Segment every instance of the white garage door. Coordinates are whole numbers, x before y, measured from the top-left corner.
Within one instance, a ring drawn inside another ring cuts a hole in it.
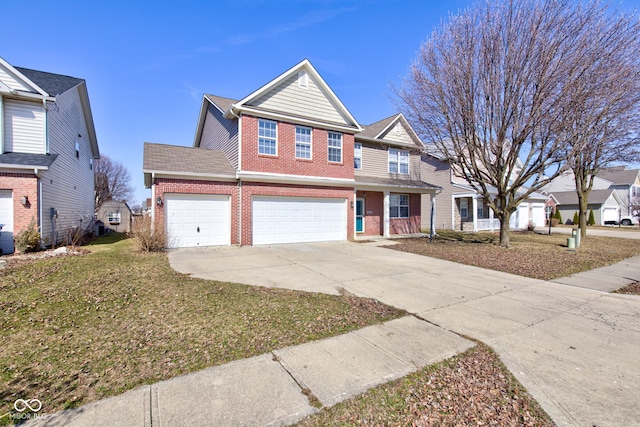
[[[12,190],[0,190],[0,222],[3,226],[0,232],[0,249],[2,249],[2,253],[11,253],[14,251],[13,242],[13,207]]]
[[[230,204],[230,196],[222,195],[176,194],[165,194],[166,227],[168,238],[168,246],[172,248],[223,245],[229,245],[231,237]]]
[[[613,207],[605,207],[603,210],[603,222],[606,221],[618,221],[619,217],[617,208]]]
[[[301,198],[295,197],[260,197],[253,197],[252,203],[253,245],[265,244],[327,241],[346,240],[347,234],[347,218],[346,199]]]

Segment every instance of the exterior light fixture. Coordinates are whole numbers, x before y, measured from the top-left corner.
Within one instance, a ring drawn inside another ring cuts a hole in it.
[[[28,195],[27,197],[26,195],[21,197],[21,204],[26,207],[29,202],[28,197]]]
[[[162,199],[161,197],[157,197],[156,200],[157,207],[158,206],[162,206],[163,204]]]

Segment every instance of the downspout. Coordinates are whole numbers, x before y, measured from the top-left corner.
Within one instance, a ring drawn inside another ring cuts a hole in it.
[[[243,200],[242,181],[240,178],[238,181],[238,195],[239,199],[238,220],[238,242],[241,247],[243,245],[242,238],[243,222],[242,224],[243,214],[242,216],[243,208],[242,210],[243,204]]]
[[[49,148],[48,127],[48,111],[46,101],[47,103],[46,99],[43,98],[43,108],[45,116],[44,121],[44,145],[45,153],[49,155]]]
[[[4,153],[4,110],[3,98],[4,97],[0,96],[0,154]]]

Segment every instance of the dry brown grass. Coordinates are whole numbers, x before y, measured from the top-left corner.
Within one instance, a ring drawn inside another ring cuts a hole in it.
[[[637,240],[605,237],[588,236],[582,240],[580,248],[576,252],[567,251],[567,235],[542,235],[530,232],[511,232],[511,248],[498,247],[498,235],[493,233],[477,233],[467,234],[456,232],[440,232],[431,245],[428,238],[399,239],[397,244],[389,248],[432,257],[539,279],[548,280],[573,274],[612,264],[640,253],[640,245]]]
[[[359,396],[322,411],[298,424],[302,427],[335,425],[346,426],[544,426],[555,426],[553,422],[537,403],[509,372],[490,348],[481,343],[467,352],[437,364],[427,367],[396,381],[376,387]]]

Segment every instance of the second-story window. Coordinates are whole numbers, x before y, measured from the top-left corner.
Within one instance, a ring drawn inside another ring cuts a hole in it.
[[[342,163],[342,134],[334,132],[328,132],[328,161],[331,162]]]
[[[355,143],[354,146],[354,169],[358,170],[362,169],[362,144],[360,143]]]
[[[263,120],[259,120],[258,125],[258,153],[268,155],[277,155],[277,123],[272,121]]]
[[[388,157],[389,169],[389,173],[409,174],[409,152],[404,150],[389,149]]]
[[[312,131],[311,128],[296,126],[296,130],[295,139],[296,137],[295,154],[296,158],[305,159],[312,159],[312,152],[311,147],[312,139],[311,135]]]

